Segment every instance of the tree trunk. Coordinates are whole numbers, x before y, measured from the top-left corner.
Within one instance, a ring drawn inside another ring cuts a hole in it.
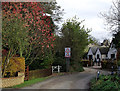
[[[117,51],[117,59],[116,57],[117,61],[120,60],[120,48],[118,48]]]
[[[10,52],[9,50],[7,57],[6,55],[5,61],[3,67],[2,73],[2,77],[4,77],[7,65],[8,60],[10,57],[9,58],[10,54]]]
[[[20,46],[20,57],[22,57],[22,50]]]

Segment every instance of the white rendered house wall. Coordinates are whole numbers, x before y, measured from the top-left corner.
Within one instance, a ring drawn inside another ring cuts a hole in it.
[[[95,56],[96,60],[97,58],[97,56],[98,54],[101,62],[101,54],[99,49],[97,49]]]
[[[108,58],[111,59],[111,54],[115,54],[115,58],[116,60],[117,50],[114,48],[110,48],[108,52]]]
[[[95,58],[93,53],[91,49],[91,47],[88,52],[87,57],[89,60],[89,55],[93,55],[92,56],[93,61]]]

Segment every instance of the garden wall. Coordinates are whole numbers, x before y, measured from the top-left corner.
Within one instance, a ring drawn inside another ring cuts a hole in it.
[[[32,79],[36,78],[45,77],[51,75],[52,75],[52,68],[47,68],[49,69],[41,69],[29,71],[29,80]]]
[[[1,78],[0,80],[2,80],[2,85],[0,85],[0,88],[9,87],[23,83],[24,83],[24,72],[19,72],[18,75],[18,77],[14,77],[6,78]]]

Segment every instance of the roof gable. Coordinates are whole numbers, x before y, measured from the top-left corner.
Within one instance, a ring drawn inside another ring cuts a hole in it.
[[[92,47],[91,49],[94,55],[96,53],[97,47]]]
[[[109,48],[107,47],[100,47],[99,49],[102,55],[103,54],[108,54]]]
[[[100,50],[99,49],[98,47],[95,54],[98,53],[96,54],[101,54]]]
[[[91,48],[89,48],[87,56],[88,55],[93,55]]]
[[[94,54],[95,55],[97,48],[98,47],[90,47],[88,53],[91,51],[93,55]]]

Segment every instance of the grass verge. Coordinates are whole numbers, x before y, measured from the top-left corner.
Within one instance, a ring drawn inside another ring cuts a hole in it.
[[[51,77],[44,77],[42,78],[38,78],[26,81],[24,83],[17,85],[16,85],[10,88],[20,88],[32,85],[39,82],[43,81]]]
[[[47,77],[37,78],[30,80],[24,82],[24,83],[10,87],[8,88],[20,88],[32,85],[39,82],[43,81],[54,76],[66,75],[65,74],[67,73],[56,73],[52,74],[52,75]]]

